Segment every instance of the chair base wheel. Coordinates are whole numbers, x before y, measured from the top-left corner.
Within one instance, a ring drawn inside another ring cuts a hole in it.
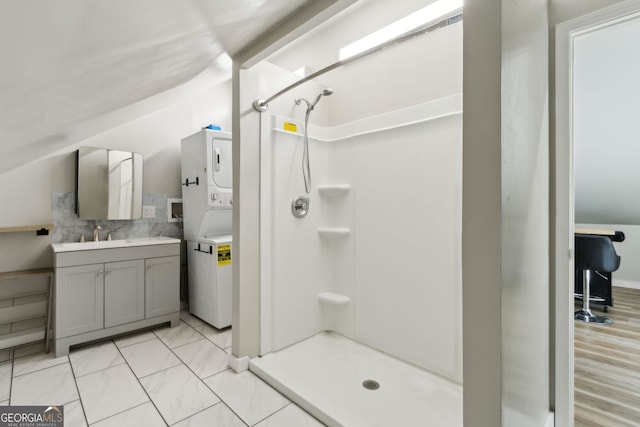
[[[587,323],[604,324],[609,324],[613,323],[612,320],[604,316],[600,316],[593,314],[590,310],[586,310],[582,309],[583,310],[576,311],[574,315],[574,320],[580,320]]]

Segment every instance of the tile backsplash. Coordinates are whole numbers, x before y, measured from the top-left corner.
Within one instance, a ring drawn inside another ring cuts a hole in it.
[[[132,220],[80,220],[75,212],[75,193],[71,192],[52,193],[52,205],[54,229],[52,243],[77,242],[83,234],[86,241],[93,240],[93,232],[95,225],[101,226],[100,240],[105,240],[110,231],[113,240],[143,237],[164,236],[182,238],[182,222],[168,222],[167,211],[167,199],[180,198],[182,195],[150,194],[143,194],[143,206],[155,206],[155,217]]]

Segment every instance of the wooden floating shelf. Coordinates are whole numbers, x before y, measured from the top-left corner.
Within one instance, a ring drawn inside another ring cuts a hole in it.
[[[350,298],[344,295],[338,294],[331,292],[324,292],[317,295],[318,300],[321,302],[333,305],[344,305],[350,302]]]
[[[333,185],[319,185],[318,188],[320,195],[328,197],[336,197],[344,195],[348,193],[351,188],[349,184],[337,184]]]
[[[334,239],[345,238],[349,236],[351,232],[351,229],[347,227],[319,227],[318,232],[319,236],[325,238],[330,239]]]
[[[49,231],[53,230],[54,226],[53,224],[42,224],[38,225],[21,226],[7,227],[0,227],[0,233],[10,233],[23,232],[36,231],[36,235],[48,235]]]

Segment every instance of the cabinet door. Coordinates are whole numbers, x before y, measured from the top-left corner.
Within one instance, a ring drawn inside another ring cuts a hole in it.
[[[144,260],[132,260],[105,264],[104,313],[104,319],[105,327],[109,327],[144,319],[144,312],[145,308],[144,301],[145,296],[144,281]]]
[[[60,338],[97,330],[103,328],[103,310],[104,296],[103,292],[104,276],[104,264],[91,264],[79,266],[58,268],[56,272],[55,299],[56,338]]]
[[[180,265],[179,256],[171,256],[167,257],[151,258],[145,260],[146,266],[145,285],[146,293],[146,318],[150,318],[179,311],[180,305]]]

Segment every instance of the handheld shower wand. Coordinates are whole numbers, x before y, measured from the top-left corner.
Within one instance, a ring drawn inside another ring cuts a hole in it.
[[[309,194],[311,185],[311,178],[309,154],[308,131],[308,123],[311,112],[323,96],[330,96],[334,91],[330,88],[326,88],[319,94],[318,94],[314,101],[310,102],[304,98],[297,98],[295,101],[296,105],[300,105],[302,102],[306,102],[307,108],[305,117],[304,138],[304,146],[302,167],[306,193]]]
[[[310,102],[304,98],[296,98],[295,101],[296,105],[300,105],[303,101],[307,106],[304,129],[304,146],[302,162],[302,166],[305,189],[306,194],[309,194],[311,189],[311,177],[309,153],[308,130],[308,123],[311,112],[323,96],[328,96],[332,94],[333,90],[329,88],[325,88],[320,94],[318,94],[314,101]],[[305,196],[299,196],[292,202],[292,211],[294,216],[299,217],[303,217],[307,214],[309,207],[309,198]]]

